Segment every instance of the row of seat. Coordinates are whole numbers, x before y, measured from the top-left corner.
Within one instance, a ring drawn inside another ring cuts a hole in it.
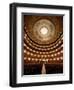
[[[37,74],[35,75],[39,74],[43,74],[41,73],[42,69],[42,64],[24,64],[24,75],[34,75]],[[50,64],[45,64],[46,74],[54,74],[63,73],[63,65],[61,64],[52,64],[48,65]]]

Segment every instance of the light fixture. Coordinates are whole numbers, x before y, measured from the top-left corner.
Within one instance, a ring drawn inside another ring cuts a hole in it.
[[[63,57],[60,57],[61,60],[63,60]]]
[[[52,59],[55,61],[56,59],[57,58]]]
[[[32,58],[28,58],[29,62],[31,59]]]
[[[37,56],[40,57],[40,55]]]
[[[52,54],[51,56],[53,57],[55,55]]]
[[[48,31],[49,30],[45,27],[43,27],[40,29],[40,33],[43,35],[47,35]]]
[[[31,52],[27,52],[28,56],[30,53]]]
[[[26,46],[26,44],[24,43],[25,48]]]
[[[48,59],[51,61],[52,61],[52,58]]]
[[[31,56],[33,56],[33,53],[31,53]]]
[[[57,61],[59,61],[59,58],[57,58]]]
[[[56,52],[54,55],[57,56]]]
[[[26,50],[24,50],[24,53],[26,53]]]
[[[61,52],[56,53],[59,55],[60,53]]]
[[[63,50],[61,50],[61,53],[63,53]]]
[[[24,57],[24,61],[25,60],[28,58]]]

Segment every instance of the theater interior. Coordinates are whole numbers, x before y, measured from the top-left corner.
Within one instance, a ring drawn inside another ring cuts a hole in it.
[[[55,15],[46,15],[48,16],[40,15],[23,15],[23,25],[22,23],[23,27],[22,37],[23,41],[22,43],[23,47],[22,49],[23,65],[23,74],[26,75],[30,75],[47,74],[56,74],[63,73],[63,16]]]

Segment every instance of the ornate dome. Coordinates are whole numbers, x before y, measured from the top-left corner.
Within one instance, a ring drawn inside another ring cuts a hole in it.
[[[62,62],[63,56],[63,52],[62,54],[63,50],[63,17],[61,16],[32,16],[26,15],[28,16],[24,16],[24,56],[25,56],[24,58],[25,62],[35,63],[36,62],[40,63],[42,62],[46,62],[50,63],[55,62]]]

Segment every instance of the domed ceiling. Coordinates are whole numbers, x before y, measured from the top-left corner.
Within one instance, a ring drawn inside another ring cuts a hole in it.
[[[25,26],[26,28],[26,32],[29,38],[34,42],[40,45],[47,45],[53,43],[60,37],[62,32],[63,32],[61,19],[63,19],[58,16],[25,16],[25,23],[26,21]]]
[[[23,22],[24,20],[24,25],[23,29],[24,29],[23,39],[24,51],[23,49],[24,55],[24,62],[27,63],[43,63],[41,62],[50,63],[63,63],[63,16],[43,16],[39,15],[41,16],[32,15],[34,16],[30,15],[24,15]]]

